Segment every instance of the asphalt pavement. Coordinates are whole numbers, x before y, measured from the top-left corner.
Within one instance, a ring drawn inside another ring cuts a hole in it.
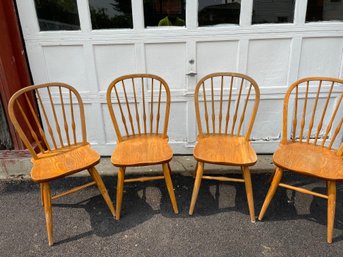
[[[53,206],[54,246],[48,247],[43,209],[40,202],[38,185],[26,179],[0,180],[0,256],[93,256],[255,256],[343,256],[343,184],[338,184],[334,242],[330,245],[326,243],[326,204],[325,200],[279,188],[262,222],[250,223],[244,184],[210,181],[203,181],[193,217],[188,215],[188,211],[193,185],[193,176],[173,175],[173,180],[180,213],[176,215],[173,213],[164,181],[157,181],[141,183],[130,183],[125,186],[121,221],[117,221],[112,217],[97,189],[92,187],[54,201]],[[256,215],[258,215],[268,188],[269,173],[252,174]],[[314,179],[286,173],[284,181],[297,185],[301,185],[321,193],[325,193],[325,184]],[[51,186],[54,194],[88,181],[88,177],[71,177],[53,182]],[[113,202],[115,199],[116,176],[102,176]],[[231,175],[239,178],[239,173]]]

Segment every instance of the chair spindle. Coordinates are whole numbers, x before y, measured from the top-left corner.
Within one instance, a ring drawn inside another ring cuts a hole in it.
[[[50,145],[49,145],[47,141],[46,136],[43,130],[39,120],[37,116],[35,111],[34,110],[30,100],[29,99],[26,93],[24,93],[26,100],[27,103],[31,112],[31,114],[34,118],[36,124],[38,128],[40,134],[43,139],[44,143],[49,151],[51,151]]]
[[[219,120],[219,134],[221,134],[222,118],[222,111],[223,95],[223,76],[221,76],[221,82],[220,97],[220,105]]]
[[[54,149],[58,149],[57,145],[52,128],[50,124],[49,118],[48,117],[43,103],[38,89],[36,91],[37,95],[40,105],[42,111],[47,125],[48,127],[49,134],[54,146]]]
[[[230,111],[231,103],[232,93],[233,81],[234,77],[232,76],[231,78],[230,87],[228,101],[228,105],[226,117],[225,134],[229,133],[228,132],[228,128],[230,117]]]
[[[211,97],[212,103],[211,101],[212,109],[212,126],[213,132],[214,134],[216,130],[215,129],[215,114],[214,99],[214,93],[213,78],[211,78]]]
[[[160,108],[161,100],[162,88],[162,84],[160,81],[159,92],[158,103],[158,107],[156,119],[157,120],[156,123],[156,133],[158,133],[160,118]]]
[[[69,94],[70,104],[71,120],[71,125],[73,132],[73,136],[75,146],[77,144],[76,131],[76,126],[74,114],[74,110],[72,96],[72,92],[69,88]]]
[[[324,136],[322,142],[321,146],[323,147],[324,146],[329,134],[329,133],[331,130],[333,123],[333,122],[335,118],[340,105],[343,97],[343,95],[342,93],[337,103],[333,113],[331,117],[330,121],[328,125]]]
[[[318,125],[317,132],[315,138],[314,144],[316,145],[317,143],[317,141],[319,137],[319,135],[323,125],[323,122],[327,109],[330,99],[333,89],[334,85],[334,82],[332,82],[328,95],[326,101],[321,117],[321,118]]]
[[[318,87],[315,101],[314,106],[312,112],[311,120],[310,120],[308,133],[307,138],[307,143],[309,143],[310,139],[313,126],[314,122],[315,115],[318,102],[319,98],[320,90],[321,90],[322,80],[320,80]]]
[[[245,101],[244,107],[241,115],[240,122],[238,129],[238,133],[237,131],[238,136],[240,135],[241,127],[242,127],[245,116],[245,113],[249,99],[251,91],[252,85],[251,83],[249,88]]]
[[[294,108],[293,121],[292,140],[294,143],[296,139],[297,118],[298,102],[298,98],[299,90],[297,85],[296,87],[296,91],[294,103]]]
[[[205,116],[206,126],[207,130],[207,134],[211,133],[209,131],[209,121],[207,105],[206,94],[205,87],[204,83],[202,84],[203,90],[204,100]]]
[[[117,99],[119,108],[121,113],[121,117],[123,122],[127,137],[129,134],[127,126],[125,117],[122,107],[119,96],[118,92],[115,86],[114,88]]]
[[[154,109],[153,108],[154,100],[153,96],[154,88],[154,81],[152,77],[151,82],[151,94],[150,109],[150,134],[152,134],[153,130],[153,113]]]
[[[132,82],[134,97],[135,104],[136,118],[137,125],[138,127],[138,131],[139,135],[141,134],[140,121],[139,113],[138,108],[137,98],[136,94],[136,90],[135,85],[134,78],[132,78]]]
[[[238,98],[237,100],[235,112],[233,118],[233,122],[232,127],[231,134],[234,135],[234,130],[236,123],[238,112],[239,107],[240,103],[240,100],[243,87],[244,79],[245,78],[242,78],[239,91]]]
[[[38,146],[40,151],[43,153],[44,153],[44,149],[43,149],[42,145],[41,145],[36,133],[35,134],[34,130],[31,125],[20,103],[19,102],[18,100],[17,102],[16,102],[21,114],[24,119],[24,120],[30,131],[31,136],[32,136],[35,141],[36,145]]]
[[[309,81],[307,81],[306,85],[305,100],[304,98],[303,113],[301,122],[300,139],[300,143],[302,143],[304,129],[306,121],[306,115],[307,103],[308,97],[309,85]]]
[[[50,87],[47,87],[48,92],[51,106],[52,112],[53,110],[53,115],[54,117],[56,130],[59,138],[61,147],[64,147],[63,141],[60,128],[57,116],[55,107],[52,97],[50,89]]]
[[[141,80],[142,86],[142,92],[143,108],[143,113],[144,129],[144,133],[147,134],[147,126],[146,122],[147,118],[146,114],[145,101],[145,88],[144,79],[142,76]]]
[[[66,115],[64,103],[64,100],[63,99],[61,86],[59,86],[59,92],[62,109],[62,111],[64,122],[64,127],[67,140],[68,146],[70,146],[69,129],[67,120]]]
[[[122,81],[122,85],[125,98],[126,104],[127,109],[129,117],[129,121],[131,126],[132,134],[135,135],[135,131],[133,122],[133,118],[132,117],[129,103],[126,91],[126,89],[125,84],[123,79]]]

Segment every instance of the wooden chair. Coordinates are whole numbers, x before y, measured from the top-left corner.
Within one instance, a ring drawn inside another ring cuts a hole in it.
[[[341,131],[343,120],[342,104],[343,92],[343,80],[339,79],[322,77],[309,77],[297,81],[290,86],[285,95],[283,113],[283,123],[282,140],[279,149],[273,154],[273,161],[276,167],[273,179],[259,215],[258,219],[262,220],[271,200],[275,193],[278,186],[319,197],[323,198],[328,200],[327,229],[327,242],[332,243],[334,222],[336,194],[336,181],[343,181],[343,164],[342,160],[343,148],[341,141]],[[322,194],[298,187],[282,183],[280,183],[284,170],[321,179],[326,181],[327,190],[327,194]],[[330,115],[329,109],[333,110]]]
[[[194,95],[196,115],[198,127],[198,141],[195,147],[193,155],[197,162],[194,187],[190,206],[189,215],[193,214],[194,209],[202,179],[206,179],[235,182],[245,182],[246,191],[251,221],[255,222],[255,217],[252,186],[250,172],[248,167],[255,164],[257,160],[256,154],[254,150],[251,146],[249,140],[259,103],[260,94],[258,85],[253,79],[243,74],[225,72],[210,74],[201,79],[197,84]],[[225,165],[240,166],[242,170],[244,179],[234,178],[230,178],[222,176],[207,176],[203,175],[204,165],[206,163]],[[250,116],[250,121],[246,124],[245,122]]]
[[[12,122],[20,137],[32,156],[32,164],[31,177],[33,181],[40,184],[42,204],[44,208],[45,214],[49,245],[53,245],[53,236],[52,213],[51,201],[53,200],[96,184],[112,214],[115,215],[115,210],[102,180],[94,166],[100,162],[100,155],[92,149],[87,141],[84,108],[82,100],[78,92],[72,87],[66,84],[60,83],[49,83],[44,84],[31,86],[24,88],[15,93],[10,100],[9,105],[9,115]],[[51,194],[49,183],[50,181],[70,175],[86,169],[94,181],[84,185],[76,187],[66,192],[53,196]],[[29,99],[33,93],[36,95],[41,113],[41,123]],[[34,144],[30,143],[29,138],[33,138]],[[18,119],[26,121],[19,124]],[[31,123],[28,117],[33,117]]]
[[[178,209],[171,178],[171,171],[169,166],[169,162],[173,156],[172,150],[168,144],[168,138],[167,134],[170,106],[170,92],[167,83],[161,78],[155,75],[147,74],[132,74],[119,77],[112,82],[107,91],[107,102],[111,118],[113,123],[117,138],[117,145],[112,155],[111,160],[114,166],[119,167],[118,174],[116,202],[116,220],[120,219],[124,182],[142,182],[152,180],[165,179],[166,185],[168,190],[174,213],[178,213]],[[164,176],[155,176],[124,179],[126,167],[153,165],[162,163],[163,172]],[[121,125],[116,119],[121,119]]]

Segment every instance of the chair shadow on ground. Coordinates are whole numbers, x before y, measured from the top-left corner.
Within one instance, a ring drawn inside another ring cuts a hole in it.
[[[299,220],[304,219],[326,226],[327,224],[327,200],[289,190],[279,187],[272,201],[262,222],[275,221]],[[208,216],[224,212],[238,212],[246,215],[247,222],[250,221],[249,216],[249,212],[244,183],[232,183],[207,180],[203,180],[200,189],[195,209],[193,216]],[[188,211],[193,187],[194,179],[190,177],[175,177],[177,199],[180,207],[180,214],[176,216],[169,211],[161,211],[161,215],[174,218],[192,218],[188,215]],[[252,174],[255,208],[255,215],[258,216],[270,185],[270,174]],[[326,194],[326,189],[325,182],[318,179],[290,173],[286,172],[282,181],[295,186],[305,187],[319,193]],[[337,182],[337,194],[335,224],[334,229],[343,231],[343,202],[339,200],[343,198],[343,184]],[[334,238],[335,242],[343,240],[343,233]],[[162,203],[168,204],[168,195],[165,195],[165,199]],[[240,174],[234,174],[229,177],[241,178]]]
[[[144,222],[149,219],[158,212],[152,209],[150,205],[147,202],[144,196],[144,187],[135,186],[134,184],[129,184],[124,186],[124,192],[122,214],[120,221],[115,220],[104,201],[100,193],[92,197],[88,198],[80,193],[80,198],[85,199],[75,203],[53,203],[53,208],[82,208],[87,212],[90,218],[90,223],[92,230],[82,233],[78,235],[61,240],[55,243],[55,245],[62,244],[82,238],[94,235],[101,237],[107,237],[132,228]],[[113,176],[105,177],[103,175],[103,180],[115,207],[115,190],[116,180]],[[87,179],[83,182],[79,182],[85,178],[68,178],[69,181],[68,186],[75,183],[79,184],[84,183]],[[95,187],[92,195],[99,193]],[[141,198],[139,192],[143,192]],[[57,190],[62,189],[63,188],[57,188]]]
[[[191,218],[195,216],[209,216],[224,212],[236,212],[243,213],[249,222],[249,213],[244,183],[232,183],[204,180],[202,182],[193,216],[188,215],[189,206],[193,188],[194,178],[177,175],[172,176],[179,210],[179,214],[174,214],[164,180],[141,183],[125,183],[121,219],[117,222],[111,215],[100,194],[74,204],[54,203],[52,207],[77,208],[84,208],[89,216],[92,230],[75,236],[64,239],[55,244],[60,244],[75,240],[95,234],[100,237],[107,237],[133,228],[159,214],[167,218],[178,219]],[[326,226],[327,208],[326,200],[311,196],[293,192],[279,187],[268,209],[263,222],[287,220],[306,219]],[[252,174],[256,217],[258,215],[269,187],[270,174]],[[286,173],[283,181],[296,186],[307,186],[318,193],[326,193],[325,182],[321,188],[315,179]],[[343,195],[343,185],[337,183],[337,199],[335,229],[343,230],[343,204],[339,200]],[[111,176],[103,178],[111,198],[115,204],[116,177]],[[303,201],[305,197],[312,197],[308,214],[298,214],[295,202]],[[343,240],[343,234],[335,237],[335,241]],[[242,177],[238,173],[229,177]]]
[[[279,187],[267,210],[262,222],[275,221],[298,220],[302,219],[317,223],[322,225],[327,226],[327,200],[320,198]],[[326,186],[325,181],[318,179],[292,173],[286,171],[282,181],[288,184],[299,187],[304,187],[317,193],[326,194]],[[343,183],[337,183],[337,194],[336,209],[334,229],[341,231],[339,236],[334,237],[335,242],[343,240],[343,202],[339,199],[343,198]],[[255,192],[257,203],[255,201],[255,209],[259,212],[262,206],[266,194],[269,187],[269,183],[265,183],[265,187],[263,191],[265,191],[261,197],[259,192]],[[300,208],[303,210],[299,213]]]
[[[193,178],[174,175],[173,180],[174,187],[179,209],[179,214],[174,214],[167,189],[164,180],[152,181],[141,183],[125,183],[124,190],[121,219],[117,222],[109,211],[100,194],[89,198],[81,193],[79,197],[84,200],[74,203],[75,199],[70,202],[62,200],[57,203],[53,203],[53,208],[82,208],[89,214],[92,230],[70,237],[57,241],[55,245],[63,244],[69,242],[93,235],[101,237],[107,237],[133,228],[138,225],[143,223],[158,214],[168,218],[192,218],[188,215],[188,211],[193,185]],[[199,215],[212,215],[222,211],[229,211],[226,209],[218,209],[218,203],[219,195],[213,196],[209,190],[213,185],[205,180],[199,196],[199,206],[205,206],[205,210],[199,209]],[[65,187],[70,187],[74,184],[80,184],[86,182],[86,178],[67,178],[67,182],[59,184],[52,185],[52,190],[59,191],[65,190]],[[116,178],[111,176],[109,177],[103,177],[104,182],[111,198],[115,205]],[[245,212],[249,213],[247,207]],[[96,193],[96,188],[92,194]],[[217,184],[218,188],[221,185]]]

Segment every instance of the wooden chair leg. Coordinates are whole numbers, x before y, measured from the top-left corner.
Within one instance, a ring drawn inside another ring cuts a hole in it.
[[[249,168],[247,166],[243,166],[242,168],[244,181],[245,181],[245,186],[247,198],[249,210],[251,222],[255,223],[255,218],[256,220],[254,206],[253,191],[252,187],[251,176]]]
[[[271,184],[274,178],[276,170],[275,169],[273,173],[268,180],[268,184]]]
[[[88,171],[90,174],[92,178],[96,183],[99,190],[105,201],[113,216],[115,216],[115,210],[111,199],[109,196],[106,188],[101,177],[97,171],[95,167],[92,167],[88,169]]]
[[[200,187],[203,174],[203,170],[204,164],[203,162],[198,162],[197,170],[196,172],[196,176],[193,189],[192,197],[189,211],[189,215],[192,215],[194,211],[195,205],[197,200],[198,194]]]
[[[40,193],[41,203],[44,208],[44,201],[43,188],[43,184],[42,183],[38,184],[40,185]]]
[[[179,213],[178,208],[174,191],[174,189],[171,178],[171,172],[168,163],[163,163],[162,165],[165,181],[169,195],[172,205],[174,213],[177,214]]]
[[[328,205],[327,210],[328,208],[327,219],[327,241],[328,243],[332,243],[333,236],[334,222],[335,215],[336,201],[336,182],[334,181],[328,181],[328,189],[327,187],[328,195]]]
[[[48,236],[48,242],[49,246],[52,246],[53,244],[53,233],[52,214],[51,197],[51,193],[49,184],[46,182],[47,183],[42,183],[43,199],[44,205],[43,203],[45,216],[46,221],[46,225]]]
[[[197,177],[196,176],[196,174],[198,167],[198,163],[197,161],[196,166],[193,172],[193,178]]]
[[[123,194],[124,184],[125,168],[121,167],[118,170],[117,186],[116,199],[116,220],[119,220],[120,218],[121,209],[122,203]]]
[[[272,182],[265,199],[259,215],[257,219],[262,220],[269,205],[272,199],[275,194],[277,188],[281,180],[283,173],[282,169],[278,167],[277,166],[275,173],[274,172],[274,177]]]
[[[170,163],[168,163],[168,171],[171,177],[171,170]]]

